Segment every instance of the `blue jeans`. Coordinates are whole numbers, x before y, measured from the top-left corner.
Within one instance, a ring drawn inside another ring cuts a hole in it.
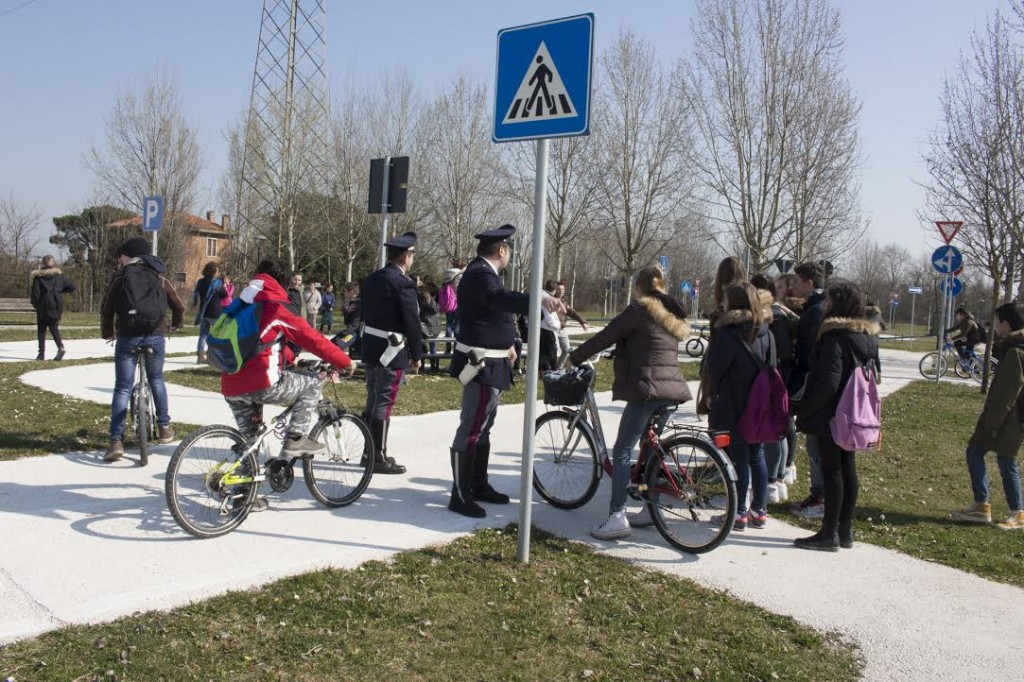
[[[212,321],[204,317],[200,319],[198,327],[199,331],[197,346],[197,352],[201,353],[206,351],[207,341]]]
[[[737,473],[737,517],[745,514],[749,508],[762,512],[766,509],[768,476],[767,466],[765,460],[763,444],[749,444],[739,439],[737,435],[733,433],[731,443],[728,448],[728,453]],[[747,490],[751,483],[752,478],[752,501],[747,499]]]
[[[969,445],[966,449],[966,458],[972,486],[975,502],[982,503],[989,501],[989,480],[984,459],[987,451],[980,447]],[[1011,511],[1022,511],[1022,499],[1020,475],[1017,461],[1011,457],[1005,457],[997,453],[997,463],[1000,471],[1004,492],[1008,506]]]
[[[785,475],[788,451],[788,443],[786,437],[778,441],[764,444],[764,451],[767,468],[767,472],[769,480],[781,480]]]
[[[664,400],[654,400],[650,401],[628,401],[623,411],[615,443],[612,450],[611,457],[613,463],[612,490],[610,513],[624,510],[628,496],[627,489],[630,482],[632,451],[643,435],[651,415],[659,408],[676,403],[676,401]],[[656,426],[660,432],[668,418],[668,413]]]
[[[115,346],[115,384],[111,408],[110,440],[123,440],[127,412],[135,379],[137,362],[136,349],[142,347],[151,347],[154,353],[145,356],[148,383],[151,389],[159,426],[168,426],[170,422],[167,396],[163,376],[163,368],[165,352],[165,339],[161,334],[139,337],[118,337]]]

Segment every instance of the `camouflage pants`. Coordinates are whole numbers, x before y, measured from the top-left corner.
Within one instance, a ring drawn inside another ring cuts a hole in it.
[[[317,406],[321,396],[320,380],[314,376],[298,372],[286,371],[277,384],[262,390],[240,395],[225,397],[240,431],[247,437],[254,435],[258,424],[262,421],[262,406],[266,404],[285,406],[293,406],[287,429],[288,434],[308,435],[317,416]]]

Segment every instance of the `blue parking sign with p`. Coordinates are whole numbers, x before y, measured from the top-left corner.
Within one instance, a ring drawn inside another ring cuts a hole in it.
[[[143,216],[142,229],[145,231],[155,232],[161,229],[163,216],[164,204],[162,196],[149,196],[144,198],[143,207]]]

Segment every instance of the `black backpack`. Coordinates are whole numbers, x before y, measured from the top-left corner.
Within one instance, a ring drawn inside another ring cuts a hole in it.
[[[34,282],[32,304],[40,318],[48,322],[59,320],[62,306],[59,291],[60,283],[57,278],[49,277],[45,278],[41,277]]]
[[[159,274],[148,266],[132,264],[125,267],[120,277],[118,294],[115,306],[119,329],[131,336],[144,336],[153,332],[160,323],[168,307],[166,295]]]

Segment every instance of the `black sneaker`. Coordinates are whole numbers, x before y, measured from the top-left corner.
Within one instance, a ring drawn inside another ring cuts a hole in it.
[[[65,350],[64,348],[60,348],[54,358],[54,361],[61,361],[65,356]]]
[[[837,536],[833,533],[827,533],[821,531],[811,536],[803,538],[798,538],[794,540],[794,546],[798,548],[819,551],[838,552],[840,548],[840,544]]]
[[[318,442],[312,440],[305,436],[297,435],[289,435],[285,438],[281,453],[282,457],[297,457],[303,459],[310,459],[315,456],[323,454],[326,449],[324,445]]]

